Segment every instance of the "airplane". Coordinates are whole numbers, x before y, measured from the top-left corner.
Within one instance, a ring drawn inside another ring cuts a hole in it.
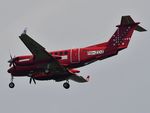
[[[120,51],[127,48],[134,30],[141,32],[146,31],[143,27],[139,26],[140,22],[133,22],[135,21],[131,18],[132,17],[128,15],[126,16],[122,16],[120,25],[116,25],[117,29],[110,39],[106,42],[101,43],[81,48],[77,48],[64,50],[53,51],[49,52],[42,46],[34,40],[29,36],[27,34],[25,29],[23,33],[19,36],[19,37],[32,54],[33,55],[29,55],[19,56],[13,58],[10,53],[10,58],[11,58],[8,62],[10,67],[7,72],[11,74],[11,81],[9,84],[9,88],[14,88],[15,84],[13,82],[14,77],[30,77],[29,82],[31,85],[32,81],[36,84],[36,80],[42,80],[40,81],[49,80],[55,80],[56,82],[65,81],[62,86],[66,89],[70,88],[69,80],[72,80],[76,82],[81,83],[88,82],[90,77],[89,75],[85,78],[76,74],[80,72],[77,68],[81,68],[79,67],[85,66],[94,62],[97,61],[101,60],[117,55],[119,51]]]

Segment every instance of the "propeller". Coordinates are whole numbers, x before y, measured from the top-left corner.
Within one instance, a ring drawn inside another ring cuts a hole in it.
[[[33,80],[34,84],[36,84],[36,82],[34,78],[30,77],[29,83],[31,84]]]
[[[34,84],[36,84],[36,83],[35,79],[31,76],[29,82],[31,84],[33,80]]]
[[[13,67],[15,67],[15,61],[16,59],[14,55],[14,59],[10,53],[10,60],[7,62],[10,63],[9,66],[10,68],[13,64]]]

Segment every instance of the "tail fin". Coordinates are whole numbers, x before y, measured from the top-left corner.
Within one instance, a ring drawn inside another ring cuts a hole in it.
[[[121,22],[120,26],[129,26],[135,24],[141,24],[138,22],[139,23],[135,23],[133,19],[129,16],[122,16]],[[134,29],[140,32],[146,31],[147,30],[142,27],[138,25],[136,25],[138,26]]]
[[[122,49],[127,48],[132,35],[134,31],[135,30],[140,32],[147,31],[142,27],[137,24],[141,24],[138,22],[134,22],[134,20],[129,16],[122,16],[121,22],[120,25],[115,26],[118,27],[118,28],[111,38],[108,42],[108,48],[111,49],[109,48],[113,49],[118,50]]]

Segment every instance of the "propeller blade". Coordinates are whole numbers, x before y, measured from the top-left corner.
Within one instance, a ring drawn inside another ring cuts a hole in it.
[[[10,62],[9,67],[11,67],[12,63],[10,61],[9,64]]]
[[[12,63],[14,68],[16,69],[16,67],[14,63],[15,62]]]
[[[9,59],[8,63],[12,63],[13,59],[11,53],[10,56],[10,61]]]
[[[34,78],[30,77],[29,83],[31,84],[32,83],[32,79],[35,85],[36,83],[36,82]]]
[[[7,62],[10,63],[9,66],[10,68],[13,64],[14,69],[15,67],[15,60],[16,60],[14,55],[14,59],[11,54],[10,52],[10,60]]]
[[[31,85],[32,80],[31,76],[29,82]]]
[[[10,54],[10,58],[13,59],[11,53]]]
[[[33,79],[34,84],[36,84],[36,82],[34,78]]]

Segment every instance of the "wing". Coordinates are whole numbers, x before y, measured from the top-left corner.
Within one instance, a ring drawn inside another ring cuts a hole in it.
[[[33,55],[34,56],[34,60],[36,61],[40,61],[44,59],[53,59],[52,56],[50,56],[48,52],[46,52],[44,47],[43,47],[38,43],[32,39],[32,38],[25,34],[23,34],[20,36],[19,37],[26,46],[30,51]]]
[[[22,35],[18,37],[21,39],[22,43],[23,42],[33,55],[33,58],[35,62],[45,61],[49,61],[42,65],[42,66],[48,69],[52,72],[57,74],[58,73],[64,73],[69,71],[63,66],[51,55],[46,51],[44,47],[43,47],[38,43],[32,39],[32,38],[27,35],[28,34],[22,33],[24,34],[20,34]]]

